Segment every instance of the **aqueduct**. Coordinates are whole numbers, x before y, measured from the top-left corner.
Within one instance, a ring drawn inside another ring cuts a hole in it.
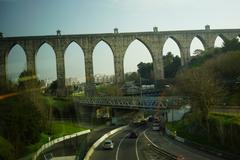
[[[137,39],[143,43],[148,48],[153,60],[154,77],[156,85],[162,79],[164,79],[162,52],[164,43],[168,38],[172,38],[177,44],[180,50],[182,65],[186,65],[190,59],[190,46],[193,38],[197,37],[202,43],[205,49],[213,48],[215,40],[219,36],[224,40],[228,39],[229,40],[238,37],[240,34],[240,29],[210,29],[210,25],[206,25],[204,30],[190,30],[168,31],[158,31],[157,27],[153,27],[153,32],[142,32],[120,33],[115,27],[114,33],[96,34],[61,35],[60,31],[57,31],[57,35],[39,36],[9,37],[3,37],[2,32],[0,35],[0,83],[3,87],[7,80],[6,71],[6,59],[11,49],[17,44],[21,46],[25,51],[27,62],[27,70],[33,72],[31,73],[36,74],[35,56],[42,44],[47,43],[53,48],[56,57],[58,88],[59,95],[63,94],[65,86],[65,75],[64,54],[66,49],[72,42],[76,42],[82,49],[84,53],[86,82],[86,91],[87,95],[94,95],[94,86],[93,63],[92,57],[93,51],[98,42],[103,41],[107,43],[112,50],[114,59],[115,81],[116,84],[122,84],[124,81],[124,74],[123,59],[126,51],[131,42]]]

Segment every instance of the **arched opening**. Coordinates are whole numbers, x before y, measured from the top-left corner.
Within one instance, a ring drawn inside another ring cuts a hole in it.
[[[240,35],[238,36],[237,37],[237,38],[240,43]]]
[[[83,87],[81,84],[86,83],[85,72],[84,53],[80,46],[75,42],[71,42],[65,51],[64,60],[65,58],[65,85],[68,86],[74,86],[75,89],[83,91]]]
[[[222,37],[218,36],[217,37],[215,41],[214,46],[215,48],[219,48],[223,47],[224,41]]]
[[[190,48],[190,54],[191,56],[195,56],[201,54],[201,52],[205,50],[204,46],[202,42],[198,37],[194,37],[191,43]]]
[[[18,81],[19,76],[23,71],[27,69],[27,64],[25,51],[23,49],[20,45],[17,44],[13,46],[9,52],[9,53],[6,58],[6,69],[7,79],[15,83]]]
[[[171,39],[173,38],[168,38],[165,42],[163,48],[163,56],[168,54],[170,51],[174,56],[178,56],[181,57],[180,50],[180,49],[178,45],[175,40]]]
[[[39,80],[43,80],[44,81],[46,85],[50,84],[51,82],[57,79],[56,61],[56,58],[55,53],[53,49],[48,43],[45,43],[41,45],[41,46],[38,50],[36,54],[36,73]]]
[[[110,47],[106,42],[102,41],[100,41],[95,47],[93,53],[93,63],[94,79],[96,84],[108,83],[113,84],[114,82],[114,60],[113,53]]]
[[[133,85],[128,87],[128,88],[132,88],[134,92],[134,86],[139,85],[148,84],[152,84],[154,81],[153,76],[154,78],[153,71],[153,66],[152,62],[153,62],[151,54],[147,47],[140,41],[138,40],[134,40],[128,47],[125,53],[124,58],[124,66],[125,82],[131,82],[131,85]]]
[[[180,48],[176,41],[174,39],[170,38],[168,38],[165,42],[163,48],[163,54],[164,72],[164,77],[167,78],[171,78],[175,77],[175,75],[177,71],[181,66],[181,57]]]

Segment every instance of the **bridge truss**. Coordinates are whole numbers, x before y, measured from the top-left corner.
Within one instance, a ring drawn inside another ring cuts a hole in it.
[[[189,103],[188,98],[184,97],[86,97],[82,98],[78,97],[75,97],[75,99],[79,104],[87,106],[108,106],[112,108],[116,108],[133,109],[157,109],[155,108],[162,109],[175,109],[187,104]]]

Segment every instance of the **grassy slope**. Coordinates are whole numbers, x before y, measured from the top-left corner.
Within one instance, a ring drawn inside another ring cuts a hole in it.
[[[193,134],[190,133],[186,131],[189,127],[193,125],[190,120],[186,117],[186,119],[171,123],[169,123],[167,124],[167,128],[174,132],[175,131],[176,131],[178,136],[182,137],[200,144],[205,145],[223,150],[229,150],[227,149],[229,148],[225,147],[219,143],[210,143],[206,137],[206,135],[204,134],[199,133],[199,135]],[[224,124],[234,124],[238,126],[240,129],[240,116],[235,114],[232,114],[232,116],[229,112],[228,114],[222,113],[218,113],[214,112],[209,114],[209,118],[212,120],[218,121],[223,123]]]
[[[56,138],[71,134],[82,131],[88,129],[88,128],[80,126],[78,124],[70,122],[56,121],[55,121],[52,123],[53,133],[51,137],[52,140]],[[22,159],[22,160],[26,160],[30,158],[33,154],[35,152],[44,144],[48,142],[48,137],[50,136],[44,133],[41,133],[41,135],[40,139],[37,143],[30,145],[26,147],[26,153],[31,153],[31,154],[23,158]]]
[[[86,126],[81,124],[81,126],[78,124],[70,122],[56,121],[55,120],[52,124],[52,130],[53,128],[51,139],[53,139],[66,135],[81,131],[88,129]],[[42,101],[44,105],[43,107],[50,107],[48,106],[54,107],[60,110],[61,110],[65,109],[63,108],[68,106],[72,103],[71,99],[60,99],[48,96],[40,96],[40,98]],[[27,146],[26,147],[26,154],[32,153],[36,151],[44,144],[48,142],[48,137],[50,136],[45,133],[41,133],[39,140],[37,143]],[[15,105],[20,102],[14,97],[11,97],[0,101],[0,107],[6,107],[11,105]],[[24,158],[22,159],[31,159],[31,154]]]

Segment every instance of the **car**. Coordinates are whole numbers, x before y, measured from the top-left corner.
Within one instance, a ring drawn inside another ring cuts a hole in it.
[[[159,131],[160,129],[160,124],[158,123],[153,123],[152,128],[153,131]]]
[[[138,136],[138,135],[135,131],[131,131],[128,136],[130,138],[137,138]]]
[[[103,148],[106,149],[113,149],[114,148],[114,144],[112,140],[108,139],[104,141],[102,145]]]
[[[154,117],[153,116],[149,116],[148,118],[148,122],[153,122],[154,121]]]
[[[141,120],[140,123],[142,125],[146,125],[147,123],[147,121],[145,120]]]

